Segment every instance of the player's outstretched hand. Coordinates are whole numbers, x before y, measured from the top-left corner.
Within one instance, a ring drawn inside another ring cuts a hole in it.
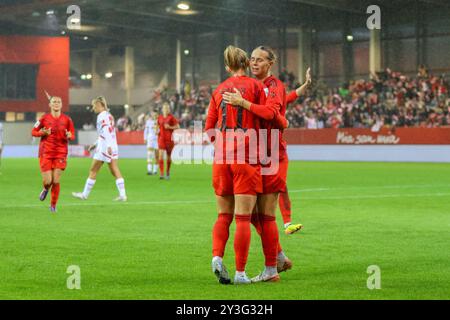
[[[45,135],[43,136],[47,136],[51,134],[51,128],[47,128],[43,127],[41,130],[41,132]]]
[[[66,129],[65,132],[67,138],[70,139],[72,138],[72,133]]]
[[[309,87],[312,83],[311,68],[308,68],[306,74],[306,82]]]
[[[306,79],[305,83],[306,81],[307,86],[310,86],[312,82],[311,72],[311,68],[308,68],[306,72],[305,81]]]
[[[229,92],[225,92],[223,95],[223,101],[224,99],[225,103],[230,104],[236,106],[241,106],[242,101],[243,99],[241,94],[239,90],[235,88],[234,89],[234,93]]]
[[[91,144],[88,148],[89,153],[90,152],[96,148],[96,146],[94,143],[92,146]]]
[[[165,125],[164,123],[164,128],[166,129],[170,129],[170,125],[166,123]]]
[[[112,148],[110,147],[108,147],[107,150],[108,155],[112,156]]]

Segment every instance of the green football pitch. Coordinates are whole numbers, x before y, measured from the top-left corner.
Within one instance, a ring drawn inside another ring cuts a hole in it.
[[[290,163],[288,183],[293,209],[293,221],[304,223],[304,230],[289,237],[280,231],[281,245],[294,264],[293,269],[282,274],[280,283],[262,283],[243,286],[220,286],[211,270],[211,231],[217,214],[211,183],[211,167],[206,165],[173,165],[171,181],[160,181],[156,176],[146,176],[144,160],[119,160],[125,179],[129,202],[113,203],[117,190],[107,168],[103,169],[88,201],[79,201],[71,197],[71,191],[82,191],[91,159],[71,159],[62,179],[60,200],[57,215],[49,213],[48,200],[42,204],[38,199],[41,183],[37,159],[3,159],[0,177],[0,299],[284,299],[449,299],[450,292],[450,164],[295,162]],[[263,258],[260,240],[253,231],[247,271],[248,276],[255,276],[263,267]],[[68,290],[68,266],[79,266],[81,290]],[[368,290],[368,266],[379,266],[381,289]],[[233,224],[225,258],[230,274],[234,275]],[[276,218],[281,228],[281,215]]]

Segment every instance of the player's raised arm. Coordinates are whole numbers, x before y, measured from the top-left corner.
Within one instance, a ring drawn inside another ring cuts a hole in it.
[[[306,90],[310,87],[311,83],[312,83],[311,70],[312,69],[308,68],[305,77],[305,83],[301,86],[295,90],[292,91],[288,94],[286,98],[286,102],[287,104],[291,103],[297,99],[299,97],[305,94]]]

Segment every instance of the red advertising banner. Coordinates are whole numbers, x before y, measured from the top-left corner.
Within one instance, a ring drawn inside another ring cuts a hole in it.
[[[284,137],[288,144],[305,145],[443,145],[450,144],[450,127],[444,128],[398,128],[394,131],[387,129],[383,129],[378,132],[373,132],[369,129],[319,129],[315,130],[309,129],[289,129],[284,132]],[[143,131],[133,131],[131,132],[117,132],[118,144],[144,144],[143,135]]]
[[[120,132],[116,132],[117,140],[118,144],[121,145],[140,145],[145,144],[144,139],[144,132],[142,131],[132,131],[126,132],[122,131]]]
[[[373,132],[369,129],[319,129],[315,130],[307,129],[290,129],[285,131],[284,136],[288,144],[309,145],[323,144],[328,145],[424,145],[441,145],[450,144],[450,127],[444,128],[398,128],[394,130],[387,129],[383,129],[378,132]]]

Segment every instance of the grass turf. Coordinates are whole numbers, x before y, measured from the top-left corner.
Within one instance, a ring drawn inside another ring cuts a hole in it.
[[[446,164],[412,164],[304,162],[290,162],[288,185],[292,202],[294,222],[302,222],[306,227],[301,233],[288,236],[280,233],[281,245],[294,264],[293,270],[282,274],[282,282],[235,286],[219,285],[210,269],[211,251],[211,230],[216,217],[216,210],[211,183],[211,168],[206,165],[173,166],[171,181],[160,181],[158,177],[145,175],[145,160],[120,160],[120,166],[126,180],[129,203],[113,203],[117,190],[107,168],[103,168],[89,200],[83,202],[70,197],[71,191],[82,191],[91,159],[71,159],[62,179],[60,200],[57,215],[50,214],[47,203],[37,201],[41,186],[37,159],[2,159],[0,181],[0,299],[309,299],[448,299],[450,291],[450,203],[450,166]],[[247,274],[255,276],[262,269],[263,259],[260,241],[253,231]],[[70,290],[66,288],[67,267],[75,264],[81,269],[81,290]],[[381,268],[381,290],[367,289],[367,267],[375,264]],[[230,274],[234,274],[233,226],[225,258]],[[278,215],[277,220],[280,227],[282,218]]]

